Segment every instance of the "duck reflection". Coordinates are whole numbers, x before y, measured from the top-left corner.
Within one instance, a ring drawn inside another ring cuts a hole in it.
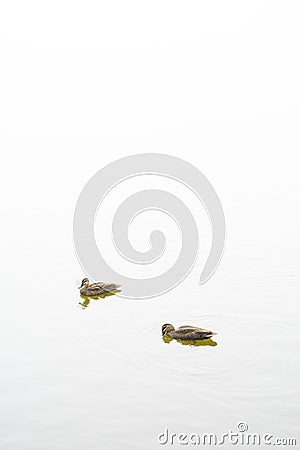
[[[90,302],[91,299],[89,297],[85,297],[81,295],[81,296],[83,300],[82,302],[79,302],[79,304],[82,308],[83,309],[87,308],[89,306]]]
[[[166,335],[163,335],[162,338],[164,342],[168,344],[172,341],[175,341],[182,345],[195,346],[195,347],[200,346],[217,346],[217,342],[216,342],[211,339],[196,340],[192,341],[182,340],[174,339]]]
[[[120,290],[114,290],[116,291],[106,292],[97,296],[85,296],[81,294],[80,295],[80,296],[82,300],[83,301],[79,302],[79,307],[80,305],[82,309],[86,309],[91,303],[91,300],[96,300],[103,299],[107,297],[116,295],[118,293],[122,291]]]

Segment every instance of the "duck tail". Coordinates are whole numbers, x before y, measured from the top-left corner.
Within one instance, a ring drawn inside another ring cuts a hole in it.
[[[104,290],[110,292],[116,290],[120,287],[122,286],[120,284],[112,283],[110,284],[105,284],[103,287]]]

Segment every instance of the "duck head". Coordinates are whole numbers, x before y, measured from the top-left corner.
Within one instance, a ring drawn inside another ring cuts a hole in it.
[[[89,282],[88,278],[84,278],[82,281],[81,286],[78,287],[78,289],[85,288],[89,287]]]
[[[173,325],[169,324],[164,324],[162,327],[162,335],[166,335],[167,333],[171,331],[175,331],[175,329]]]

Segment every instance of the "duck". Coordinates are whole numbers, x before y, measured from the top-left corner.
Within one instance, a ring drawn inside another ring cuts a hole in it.
[[[179,327],[176,330],[172,324],[164,324],[162,327],[162,335],[167,336],[173,339],[189,341],[192,341],[208,339],[217,334],[217,333],[201,328],[193,326],[185,325]]]
[[[118,290],[118,288],[122,285],[115,283],[111,283],[99,282],[90,284],[89,279],[85,277],[82,281],[81,286],[79,286],[80,292],[81,295],[87,297],[94,297],[106,294],[110,292],[113,292]]]

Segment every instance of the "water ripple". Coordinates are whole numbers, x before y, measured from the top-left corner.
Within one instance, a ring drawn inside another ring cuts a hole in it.
[[[250,398],[254,392],[262,396],[274,396],[274,392],[283,396],[287,391],[292,392],[299,383],[295,366],[298,351],[294,342],[297,329],[293,324],[276,322],[262,318],[247,315],[218,315],[214,314],[189,318],[176,322],[175,326],[185,323],[198,325],[217,331],[218,335],[214,337],[214,341],[204,341],[200,346],[181,345],[185,343],[172,340],[166,343],[161,336],[161,323],[146,329],[137,329],[136,333],[125,339],[124,344],[128,353],[140,364],[152,370],[158,371],[171,377],[193,381],[200,381],[205,384],[205,388],[211,392],[217,389],[239,396],[241,392]]]

